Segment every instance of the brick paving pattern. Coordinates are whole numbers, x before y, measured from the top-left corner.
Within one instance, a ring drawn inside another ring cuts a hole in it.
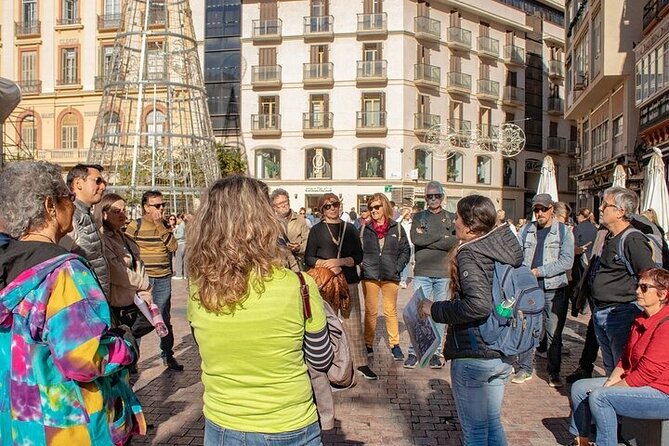
[[[381,315],[376,332],[384,334],[376,338],[375,355],[370,365],[379,376],[379,381],[368,381],[358,376],[356,388],[335,394],[337,427],[323,435],[323,442],[325,446],[356,445],[462,445],[463,441],[450,386],[450,376],[448,364],[442,370],[422,369],[406,370],[401,362],[393,361],[387,345],[383,320]],[[147,422],[153,425],[147,436],[134,438],[131,444],[174,445],[202,445],[204,424],[202,412],[202,399],[203,387],[200,381],[200,359],[186,320],[186,280],[173,280],[173,301],[172,320],[174,328],[176,358],[186,367],[184,372],[169,371],[162,366],[157,338],[153,333],[142,339],[142,358],[139,364],[140,373],[134,386],[145,410]],[[570,443],[572,437],[568,430],[569,412],[568,385],[558,390],[548,387],[545,360],[537,357],[537,371],[531,380],[521,385],[508,383],[506,390],[503,411],[503,422],[510,444],[545,446]],[[576,368],[588,318],[581,316],[577,319],[569,317],[563,339],[572,354],[563,357],[562,372],[563,378]],[[401,290],[398,305],[400,313],[410,296],[411,290]],[[402,347],[406,354],[408,338],[401,322],[400,327]],[[601,361],[594,371],[602,375]]]

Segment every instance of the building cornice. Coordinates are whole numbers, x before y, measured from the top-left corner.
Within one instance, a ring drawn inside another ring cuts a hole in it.
[[[437,4],[458,8],[459,10],[468,12],[487,19],[496,23],[500,23],[523,32],[529,32],[534,31],[532,27],[525,25],[509,19],[501,15],[495,14],[470,4],[457,0],[435,0],[432,4],[433,6]]]

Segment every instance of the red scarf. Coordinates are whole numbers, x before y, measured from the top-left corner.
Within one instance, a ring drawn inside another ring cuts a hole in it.
[[[375,220],[371,220],[372,229],[376,232],[378,239],[384,239],[388,231],[390,223],[389,219],[385,219],[383,224],[378,224]]]

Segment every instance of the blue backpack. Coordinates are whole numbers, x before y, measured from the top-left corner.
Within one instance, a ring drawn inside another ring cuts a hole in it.
[[[536,278],[528,266],[515,267],[495,261],[492,286],[493,310],[484,323],[478,327],[482,338],[488,348],[500,352],[505,356],[511,356],[523,353],[538,346],[543,332],[543,314],[545,302],[543,289],[539,286]],[[473,328],[469,328],[474,352],[478,349],[474,335]]]

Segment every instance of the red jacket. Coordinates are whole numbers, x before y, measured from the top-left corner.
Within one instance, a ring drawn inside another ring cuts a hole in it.
[[[669,305],[665,305],[657,314],[650,317],[643,313],[637,316],[633,322],[629,340],[618,364],[624,371],[623,377],[628,385],[632,387],[651,386],[669,395],[669,335]]]

